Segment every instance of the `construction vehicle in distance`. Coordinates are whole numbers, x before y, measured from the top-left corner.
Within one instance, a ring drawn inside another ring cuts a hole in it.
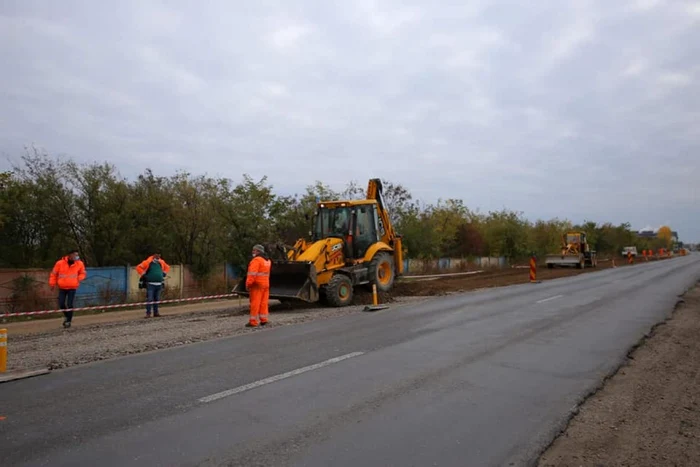
[[[546,256],[546,266],[551,269],[556,266],[575,266],[580,269],[585,268],[587,264],[592,267],[597,267],[597,256],[596,251],[591,249],[585,232],[568,232],[562,236],[562,246],[560,254],[551,254]]]
[[[621,253],[623,257],[627,258],[629,253],[632,257],[634,257],[638,256],[638,254],[636,246],[627,246],[623,248],[622,253]]]
[[[313,219],[312,237],[310,243],[302,238],[283,252],[286,259],[272,261],[270,277],[270,298],[288,302],[293,301],[315,302],[323,301],[332,306],[340,307],[352,304],[355,286],[375,284],[378,292],[387,292],[391,290],[397,277],[403,274],[403,253],[401,236],[394,230],[383,197],[381,179],[370,179],[365,200],[319,201]],[[249,295],[243,278],[232,291],[241,295]]]

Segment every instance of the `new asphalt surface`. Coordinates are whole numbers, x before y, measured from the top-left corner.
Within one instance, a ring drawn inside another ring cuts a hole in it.
[[[628,350],[656,324],[669,316],[680,294],[700,279],[700,254],[664,261],[641,264],[544,282],[481,291],[426,300],[373,313],[362,313],[268,330],[66,369],[35,378],[0,384],[0,452],[1,465],[94,466],[292,465],[297,466],[451,466],[530,465],[560,430],[578,403],[622,362]]]

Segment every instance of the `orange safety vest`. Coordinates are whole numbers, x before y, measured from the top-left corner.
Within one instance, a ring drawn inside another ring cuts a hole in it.
[[[147,271],[150,264],[154,259],[153,255],[152,255],[135,267],[135,268],[140,277]],[[164,273],[168,274],[170,270],[170,266],[164,261],[162,257],[159,260]]]
[[[56,262],[52,271],[50,274],[49,283],[50,287],[55,287],[57,284],[60,289],[74,290],[78,288],[80,282],[86,278],[86,273],[84,263],[80,260],[75,261],[71,266],[68,262],[68,257],[66,256]]]
[[[271,260],[263,258],[262,256],[256,256],[250,261],[247,272],[246,283],[246,288],[256,287],[265,288],[269,288],[270,284],[269,279],[271,267]]]

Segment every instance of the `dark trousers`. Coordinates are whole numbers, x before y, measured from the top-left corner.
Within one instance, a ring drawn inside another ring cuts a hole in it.
[[[59,294],[58,299],[59,305],[59,309],[73,309],[74,298],[76,293],[76,289],[59,289]],[[73,311],[63,312],[66,322],[71,322],[73,315]]]
[[[161,293],[163,286],[159,285],[147,284],[147,302],[159,301],[160,299]],[[151,314],[151,309],[153,309],[154,315],[158,315],[158,303],[151,305],[150,303],[146,305],[146,314],[149,315]]]

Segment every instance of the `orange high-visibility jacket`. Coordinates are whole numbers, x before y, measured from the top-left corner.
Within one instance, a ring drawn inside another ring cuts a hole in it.
[[[145,260],[136,266],[137,273],[141,276],[146,273],[150,264],[154,259],[153,254]],[[159,261],[164,273],[168,274],[170,270],[170,266],[164,261],[162,257],[159,260]]]
[[[75,261],[71,266],[68,262],[68,257],[66,256],[56,262],[49,278],[49,285],[54,288],[57,284],[60,289],[66,289],[70,290],[78,288],[80,282],[86,278],[86,273],[84,263],[80,260]]]
[[[246,281],[246,288],[250,288],[254,286],[262,288],[269,288],[269,279],[271,267],[271,260],[263,258],[262,256],[256,256],[251,261],[248,267]]]

